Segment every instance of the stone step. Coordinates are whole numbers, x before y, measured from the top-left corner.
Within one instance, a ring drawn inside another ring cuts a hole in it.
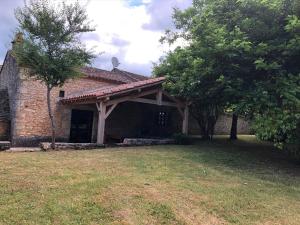
[[[104,148],[105,146],[101,144],[91,143],[67,143],[55,142],[56,150],[86,150],[91,149]],[[52,150],[51,147],[51,143],[47,142],[41,142],[40,145],[41,149],[45,151]]]
[[[15,147],[13,148],[8,149],[10,150],[6,150],[6,152],[37,152],[41,151],[41,148],[37,147],[36,148],[30,147]]]
[[[156,139],[138,138],[125,138],[124,141],[119,145],[133,145],[131,146],[138,145],[136,146],[141,145],[141,146],[145,145],[158,145],[173,144],[175,143],[174,139],[167,139],[169,138],[163,139]]]
[[[11,143],[8,141],[0,141],[0,151],[2,151],[10,149]]]

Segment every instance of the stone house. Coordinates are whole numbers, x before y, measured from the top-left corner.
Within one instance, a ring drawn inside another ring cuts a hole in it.
[[[182,101],[171,96],[162,89],[163,78],[152,78],[116,69],[108,71],[90,67],[82,68],[82,77],[68,81],[63,87],[53,89],[51,97],[56,126],[57,141],[70,142],[96,142],[100,144],[107,142],[119,142],[128,137],[152,137],[167,137],[178,132],[199,134],[199,129],[189,114],[188,106]],[[46,88],[41,82],[27,76],[27,69],[19,67],[10,51],[8,51],[0,71],[0,139],[10,140],[13,146],[31,146],[36,145],[40,142],[50,140],[51,130],[46,101]],[[219,124],[219,133],[224,133],[223,120]],[[248,133],[244,126],[239,126],[239,133]]]

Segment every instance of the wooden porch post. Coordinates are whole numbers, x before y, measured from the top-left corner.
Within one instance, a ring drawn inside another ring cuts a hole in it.
[[[98,103],[97,102],[98,114],[98,121],[97,138],[97,144],[104,144],[104,137],[105,127],[105,123],[106,105],[102,102]]]
[[[156,95],[156,97],[157,105],[161,106],[162,104],[162,92],[163,94],[162,89],[159,89]]]
[[[187,135],[188,134],[188,130],[189,114],[189,108],[187,104],[186,104],[184,109],[183,116],[182,131],[182,133]]]

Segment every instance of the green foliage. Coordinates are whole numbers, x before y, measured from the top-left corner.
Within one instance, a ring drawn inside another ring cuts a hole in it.
[[[175,139],[176,144],[183,145],[187,145],[191,143],[191,142],[188,136],[184,134],[181,133],[177,133],[173,135],[174,141]]]
[[[18,8],[15,13],[17,19],[19,23],[18,33],[18,37],[14,44],[13,53],[16,58],[19,65],[30,69],[29,76],[41,81],[46,85],[47,91],[47,101],[49,116],[52,128],[52,148],[55,148],[55,123],[50,100],[50,92],[54,87],[61,86],[69,79],[77,77],[81,75],[80,68],[90,63],[94,56],[85,47],[80,40],[80,34],[94,30],[89,24],[86,11],[78,3],[67,5],[65,3],[59,4],[55,4],[51,1],[45,0],[32,0],[22,8]]]
[[[299,131],[300,125],[300,105],[299,98],[300,90],[299,86],[300,80],[300,76],[287,75],[287,79],[284,77],[278,78],[274,81],[259,83],[258,82],[256,92],[249,96],[251,98],[248,102],[248,107],[251,107],[253,114],[253,127],[256,132],[257,136],[263,140],[272,140],[278,148],[283,148],[285,144],[294,144],[299,145],[300,135]]]
[[[50,89],[54,87],[63,85],[67,79],[76,77],[80,75],[79,68],[89,63],[93,56],[80,41],[79,36],[81,33],[93,31],[93,28],[88,25],[86,11],[77,3],[69,5],[64,4],[56,5],[45,0],[34,0],[23,8],[18,8],[15,13],[19,24],[19,30],[24,36],[24,41],[15,44],[14,53],[20,65],[30,68],[30,75],[44,82]]]
[[[202,118],[206,120],[205,115],[218,115],[207,113],[211,111],[220,111],[230,109],[245,115],[253,121],[253,127],[258,137],[266,140],[270,140],[280,147],[286,144],[295,143],[300,135],[296,133],[299,126],[300,72],[300,1],[294,0],[195,0],[192,7],[184,11],[176,10],[173,17],[177,31],[168,31],[162,41],[167,41],[172,44],[179,39],[185,40],[186,45],[171,52],[155,66],[154,71],[155,75],[166,75],[168,81],[166,88],[176,95],[182,96],[191,101],[198,121]],[[215,110],[210,110],[213,104]]]

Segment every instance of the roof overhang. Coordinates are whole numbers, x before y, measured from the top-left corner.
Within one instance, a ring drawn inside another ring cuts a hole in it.
[[[88,91],[71,95],[64,98],[60,100],[61,103],[66,105],[75,104],[87,104],[94,103],[107,100],[107,99],[114,98],[123,97],[127,95],[129,95],[134,92],[141,92],[148,91],[162,85],[166,78],[162,77],[157,77],[159,78],[154,78],[141,81],[133,82],[131,83],[118,85],[113,87],[101,88],[90,91]]]

